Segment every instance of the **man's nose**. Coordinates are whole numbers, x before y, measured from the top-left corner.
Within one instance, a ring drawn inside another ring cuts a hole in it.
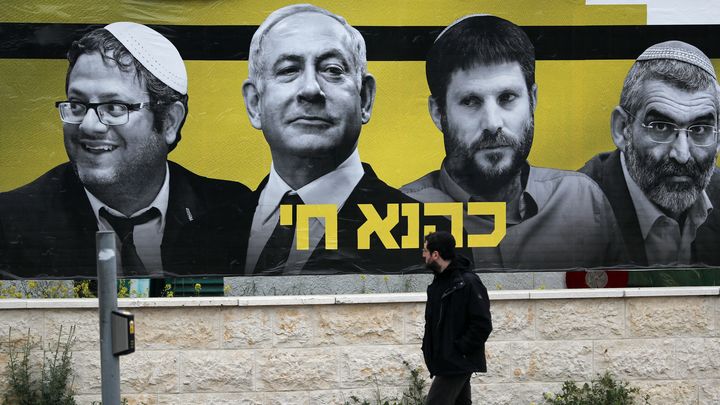
[[[669,156],[673,159],[679,163],[683,164],[687,163],[690,157],[689,144],[688,136],[686,131],[680,131],[677,135],[676,139],[671,143],[671,148]]]
[[[100,121],[98,114],[96,110],[89,107],[84,117],[79,126],[79,128],[82,132],[86,134],[101,133],[107,132],[108,126]]]
[[[316,102],[324,100],[325,96],[320,83],[317,77],[317,72],[313,69],[306,69],[300,79],[300,87],[298,91],[298,99],[301,101],[312,102]]]
[[[491,133],[497,133],[497,131],[503,127],[503,123],[501,107],[495,103],[491,102],[487,102],[484,106],[482,114],[481,128],[482,132],[488,131]]]

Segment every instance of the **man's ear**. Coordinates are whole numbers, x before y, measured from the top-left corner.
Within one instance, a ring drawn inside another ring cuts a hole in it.
[[[371,74],[366,74],[362,80],[360,91],[361,103],[362,120],[362,124],[367,124],[370,120],[376,92],[376,82],[374,78]]]
[[[611,132],[614,143],[619,150],[625,151],[628,142],[631,134],[629,126],[630,126],[630,116],[622,107],[618,106],[611,112]]]
[[[243,84],[242,91],[247,113],[252,126],[256,129],[261,130],[261,114],[260,93],[257,87],[253,82],[246,80]]]
[[[538,87],[536,82],[532,86],[530,93],[531,100],[532,104],[533,113],[535,112],[537,104],[538,98]]]
[[[186,115],[186,110],[182,102],[176,101],[170,105],[167,111],[163,127],[163,135],[167,145],[172,145],[175,141],[177,137],[177,133]]]
[[[435,125],[441,132],[443,131],[442,124],[442,112],[438,102],[432,95],[428,97],[428,107],[431,118]]]

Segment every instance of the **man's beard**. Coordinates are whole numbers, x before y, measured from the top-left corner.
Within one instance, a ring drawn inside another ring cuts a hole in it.
[[[440,274],[441,272],[441,268],[440,266],[436,261],[432,260],[430,262],[426,262],[425,267],[430,270],[435,274]]]
[[[484,130],[481,137],[469,146],[461,145],[457,141],[453,141],[454,155],[453,159],[446,161],[448,165],[447,169],[456,180],[463,177],[473,184],[475,189],[482,189],[491,192],[498,190],[509,183],[519,172],[525,163],[530,152],[534,134],[534,118],[532,113],[523,126],[521,138],[509,136],[500,128],[494,132]],[[480,150],[507,145],[513,149],[512,161],[508,167],[494,167],[487,169],[478,167],[475,161],[475,153]],[[458,139],[453,133],[456,129],[448,125],[447,119],[443,115],[441,124],[447,139]]]
[[[100,167],[94,163],[89,165],[71,160],[71,164],[73,168],[84,187],[94,193],[104,190],[110,190],[117,194],[125,193],[134,194],[146,187],[156,175],[154,169],[162,166],[166,160],[167,152],[164,148],[163,140],[154,133],[152,138],[147,139],[141,149],[141,153],[128,160],[124,160]]]
[[[702,192],[708,185],[714,169],[716,159],[714,154],[709,155],[708,159],[697,161],[691,156],[687,163],[683,164],[679,163],[667,156],[660,160],[656,160],[651,154],[644,154],[635,147],[632,140],[628,142],[625,152],[627,167],[628,171],[632,178],[650,200],[673,215],[680,215],[693,205]],[[691,182],[674,182],[665,180],[673,176],[686,176],[690,178]]]

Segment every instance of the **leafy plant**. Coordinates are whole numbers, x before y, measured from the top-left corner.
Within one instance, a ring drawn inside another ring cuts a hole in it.
[[[71,327],[64,342],[62,338],[63,332],[61,326],[58,336],[57,342],[43,349],[42,366],[38,372],[39,365],[31,361],[30,357],[32,349],[43,343],[33,343],[29,329],[19,352],[12,340],[12,328],[9,329],[7,346],[9,362],[6,372],[7,376],[7,389],[3,395],[3,405],[75,405],[73,387],[72,354],[71,349],[75,340],[75,326]]]
[[[420,377],[422,370],[418,367],[412,368],[406,360],[402,362],[410,372],[409,383],[408,387],[403,391],[401,399],[393,398],[383,398],[380,392],[377,382],[375,382],[375,391],[373,400],[361,399],[353,395],[350,397],[350,401],[346,401],[343,405],[424,405],[428,396],[424,393],[426,382]]]
[[[630,387],[628,382],[624,381],[616,381],[614,377],[607,371],[602,376],[598,375],[598,378],[591,380],[591,384],[585,383],[580,387],[573,381],[565,381],[560,393],[544,393],[545,403],[551,405],[625,405],[642,404],[649,405],[649,395],[646,394],[639,399],[644,402],[636,402],[636,398],[639,394],[639,388],[635,387]]]

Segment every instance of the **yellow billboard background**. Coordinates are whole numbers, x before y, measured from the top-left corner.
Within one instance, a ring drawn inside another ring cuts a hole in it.
[[[609,114],[618,101],[623,79],[632,60],[581,60],[577,61],[538,61],[536,75],[539,91],[535,137],[530,159],[533,165],[575,170],[597,153],[614,148],[609,133]],[[252,128],[247,118],[240,87],[247,76],[247,61],[187,61],[189,87],[189,116],[183,131],[183,139],[169,158],[198,173],[210,177],[239,181],[254,189],[269,170],[270,154],[261,132]],[[6,191],[28,183],[56,165],[67,161],[62,140],[61,123],[53,102],[64,99],[66,60],[28,59],[0,59],[0,112],[0,191]],[[378,90],[371,120],[363,129],[359,145],[361,158],[372,165],[380,178],[392,186],[399,187],[439,167],[444,154],[442,136],[432,123],[427,110],[428,91],[425,79],[424,62],[392,61],[370,61],[368,70],[377,78]],[[583,1],[408,1],[391,2],[374,0],[363,2],[322,1],[314,3],[346,17],[354,26],[444,26],[467,13],[492,13],[521,25],[643,25],[645,21],[645,6],[586,6]],[[62,6],[50,1],[33,2],[33,7],[17,0],[4,3],[0,16],[1,22],[70,23],[104,24],[116,21],[133,21],[152,24],[223,25],[258,25],[271,11],[293,2],[273,1],[120,1],[108,6],[95,1],[72,1]]]

